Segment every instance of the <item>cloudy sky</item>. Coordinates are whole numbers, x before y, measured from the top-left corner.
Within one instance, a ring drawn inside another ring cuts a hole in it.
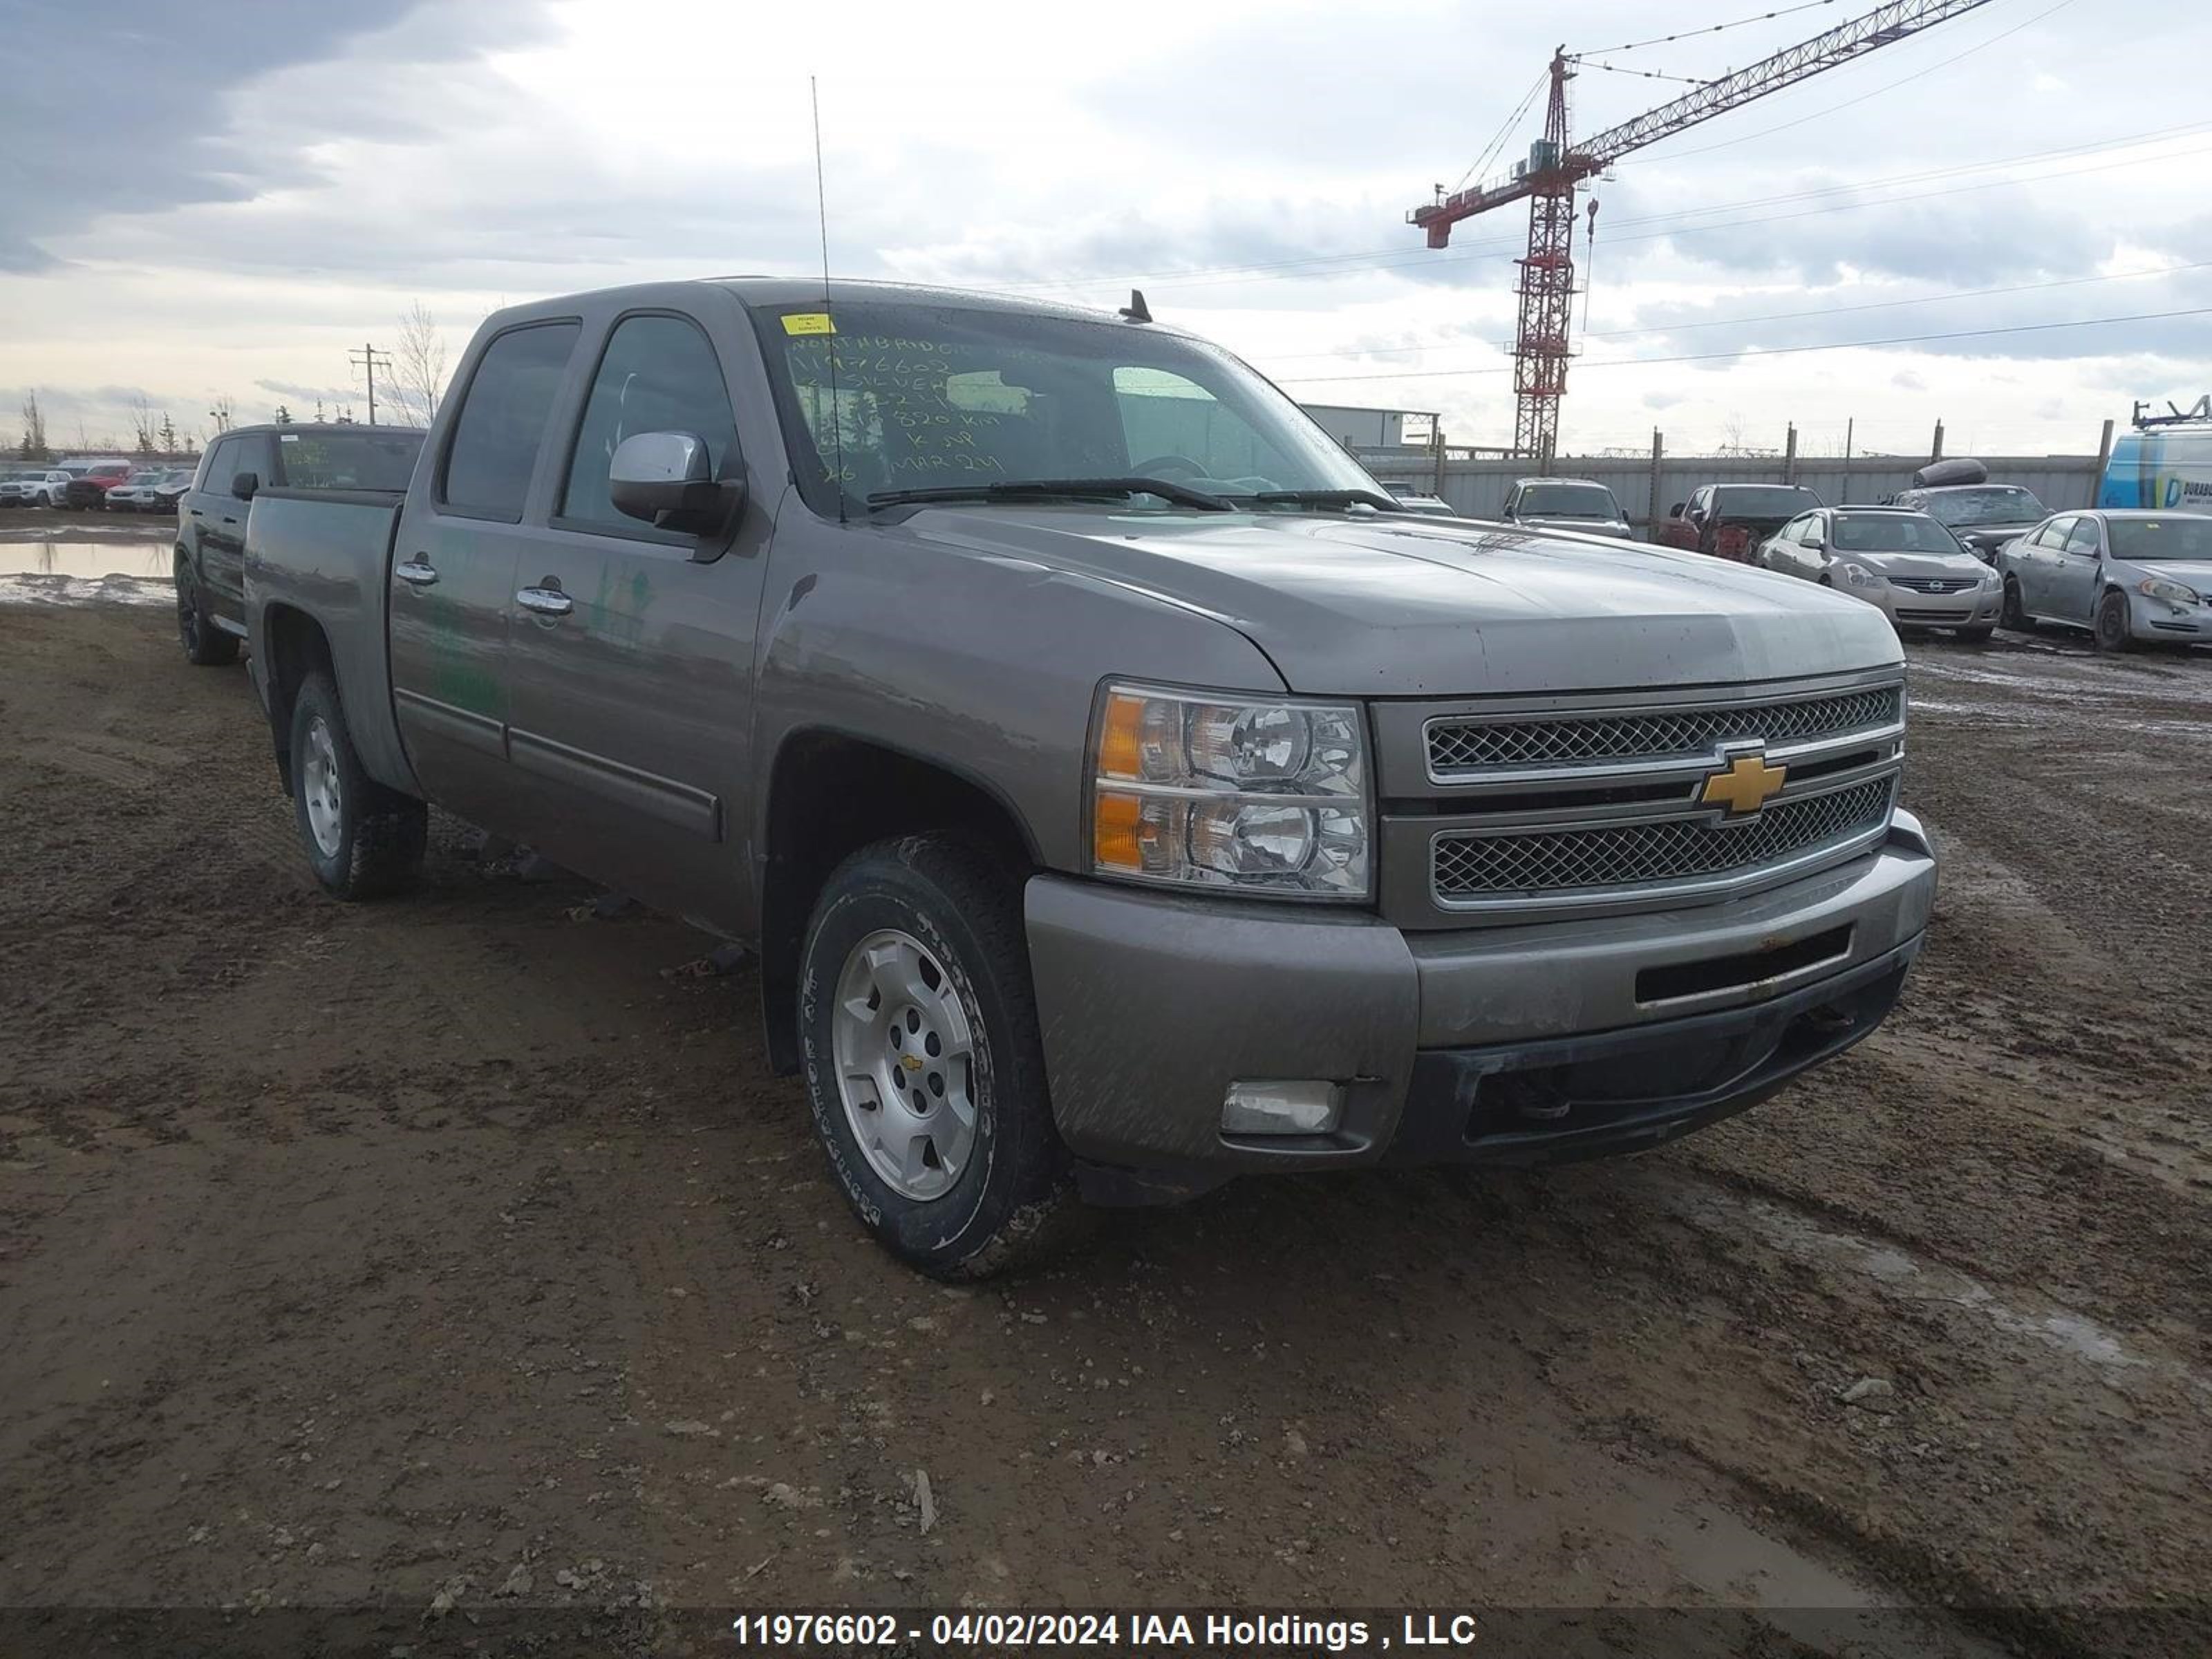
[[[1023,290],[1111,307],[1142,285],[1156,313],[1229,343],[1306,400],[1438,410],[1455,442],[1510,439],[1513,259],[1526,230],[1518,207],[1459,227],[1449,252],[1427,252],[1404,212],[1476,161],[1559,44],[1584,52],[1784,6],[1790,14],[1613,57],[1623,69],[1711,77],[1870,8],[1873,0],[1565,0],[1552,8],[1431,0],[1205,0],[1189,7],[692,3],[664,0],[6,0],[7,39],[39,45],[0,97],[0,428],[34,387],[57,445],[125,432],[136,398],[193,428],[226,397],[244,420],[363,403],[349,345],[395,343],[400,313],[420,301],[458,348],[500,302],[647,277],[818,267],[808,77],[820,82],[832,264],[841,272]],[[1588,320],[1562,422],[1565,449],[1737,443],[1776,446],[1794,418],[1805,447],[1912,451],[1942,417],[1953,453],[2081,452],[2137,398],[2193,398],[2212,387],[2212,9],[2173,0],[1993,0],[1976,11],[1637,154],[1602,183]],[[1575,131],[1589,134],[1682,91],[1678,83],[1589,69],[1573,83]],[[1502,152],[1524,155],[1534,114]]]

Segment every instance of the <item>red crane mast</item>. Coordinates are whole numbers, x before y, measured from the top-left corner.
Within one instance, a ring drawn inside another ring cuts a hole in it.
[[[1893,0],[1875,9],[1723,77],[1699,84],[1686,94],[1580,143],[1570,142],[1568,92],[1578,60],[1559,47],[1552,61],[1544,133],[1510,179],[1499,185],[1473,186],[1412,210],[1407,222],[1425,228],[1429,248],[1446,247],[1453,225],[1524,198],[1530,204],[1527,252],[1520,261],[1518,325],[1516,341],[1516,453],[1547,461],[1556,451],[1560,400],[1565,389],[1575,276],[1572,251],[1577,191],[1583,181],[1638,149],[1988,3],[1988,0]]]

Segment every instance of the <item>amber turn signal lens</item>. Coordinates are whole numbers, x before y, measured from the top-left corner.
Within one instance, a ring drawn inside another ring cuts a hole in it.
[[[1139,797],[1100,791],[1094,799],[1093,854],[1097,866],[1138,872],[1143,869],[1144,862],[1139,832],[1143,808]]]
[[[1136,778],[1143,775],[1141,743],[1146,708],[1144,698],[1115,693],[1107,701],[1098,756],[1099,770],[1105,775]]]

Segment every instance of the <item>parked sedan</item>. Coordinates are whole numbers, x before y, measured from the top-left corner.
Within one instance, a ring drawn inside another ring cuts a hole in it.
[[[1504,520],[1530,528],[1568,531],[1620,539],[1631,538],[1631,527],[1615,496],[1607,485],[1589,480],[1539,477],[1517,480],[1512,487],[1501,514]]]
[[[2028,629],[2041,622],[2090,629],[2100,649],[2120,652],[2138,642],[2190,643],[2212,641],[2212,516],[2139,510],[2104,510],[2054,515],[1996,553],[2006,626]]]
[[[1798,515],[1761,544],[1753,561],[1770,569],[1817,581],[1877,605],[1899,629],[1951,629],[1964,641],[1988,640],[1998,619],[2001,590],[1996,574],[1965,550],[1951,532],[1928,514],[1898,508],[1853,507],[1817,509]]]

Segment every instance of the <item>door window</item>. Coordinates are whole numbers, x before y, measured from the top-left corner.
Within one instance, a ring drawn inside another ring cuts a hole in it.
[[[441,504],[460,514],[519,521],[550,409],[580,331],[574,321],[521,326],[501,335],[489,344],[476,369],[453,428],[441,472]]]
[[[711,477],[731,477],[738,452],[734,417],[719,362],[705,335],[690,320],[667,315],[640,315],[622,321],[611,336],[582,416],[559,509],[562,518],[630,535],[650,536],[648,526],[614,508],[610,494],[610,466],[615,451],[627,437],[650,432],[682,432],[700,439],[707,448]]]
[[[2098,522],[2093,518],[2084,516],[2075,520],[2065,543],[2065,550],[2071,554],[2093,557],[2099,552],[2100,538]]]

